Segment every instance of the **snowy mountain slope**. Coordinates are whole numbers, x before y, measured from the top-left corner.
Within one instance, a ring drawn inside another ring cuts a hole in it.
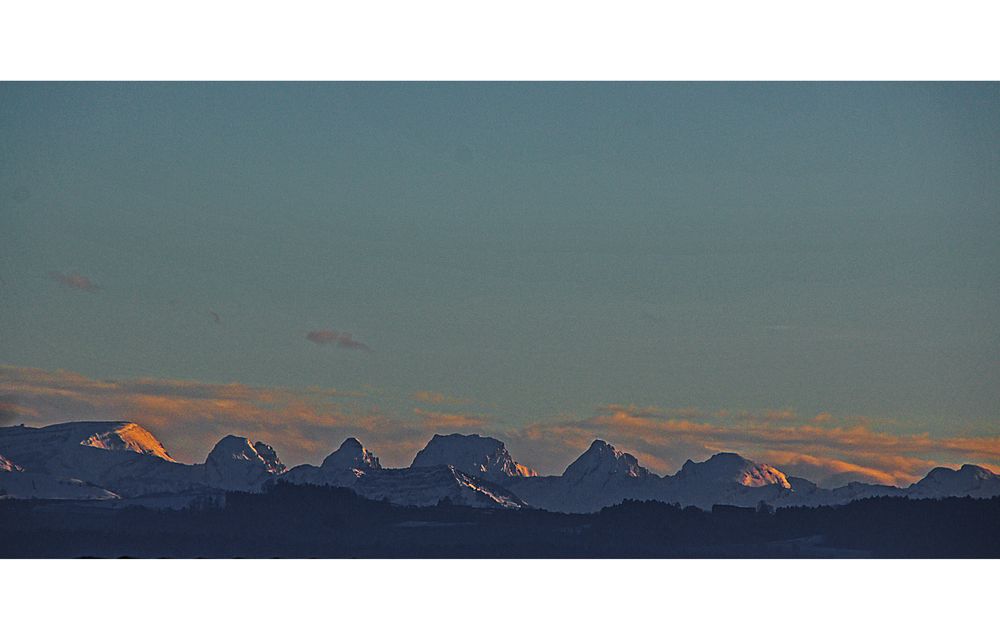
[[[641,466],[635,457],[601,440],[595,440],[588,449],[569,465],[561,476],[511,478],[503,484],[529,505],[549,510],[568,512],[590,512],[618,503],[625,499],[654,500],[659,494],[662,484],[662,479]]]
[[[715,504],[727,504],[739,506],[753,506],[762,501],[771,503],[792,492],[792,486],[785,474],[772,466],[751,461],[737,454],[723,452],[714,455],[699,464],[689,459],[675,475],[664,478],[663,489],[660,498],[664,501],[709,508]]]
[[[48,474],[25,471],[22,467],[0,454],[0,499],[9,498],[70,499],[117,499],[118,495],[79,480],[66,478],[59,478]]]
[[[22,471],[0,471],[0,499],[9,498],[16,498],[94,500],[117,500],[119,496],[111,492],[80,480],[56,477],[48,474]]]
[[[16,461],[25,468],[39,469],[47,465],[53,455],[58,455],[63,463],[71,464],[75,455],[86,456],[88,450],[98,450],[106,452],[140,454],[174,463],[164,447],[154,436],[137,424],[130,422],[70,422],[35,428],[17,426],[0,429],[0,448],[8,458]]]
[[[769,465],[756,463],[737,454],[736,453],[716,453],[704,462],[696,463],[689,459],[672,478],[675,484],[698,485],[726,485],[734,483],[746,487],[762,487],[768,485],[779,485],[787,490],[792,488],[784,473]]]
[[[465,473],[496,482],[501,483],[512,477],[529,477],[537,475],[533,470],[514,461],[503,442],[494,438],[472,435],[453,434],[445,435],[437,435],[433,436],[424,449],[418,452],[412,463],[411,468],[441,465],[450,465]]]
[[[79,498],[82,491],[65,482],[80,482],[123,497],[198,491],[212,487],[227,489],[252,489],[267,476],[284,470],[273,449],[261,443],[252,446],[245,438],[223,438],[203,465],[187,465],[176,462],[157,439],[141,426],[131,422],[72,422],[37,428],[19,426],[0,429],[0,450],[9,462],[32,474],[36,486],[46,485],[46,497],[58,498],[59,487],[67,487],[64,498]],[[103,498],[109,497],[97,490],[93,495]]]
[[[320,467],[301,465],[280,476],[280,480],[296,484],[312,484],[348,487],[365,497],[378,500],[385,499],[396,504],[416,506],[434,505],[445,498],[453,504],[493,508],[518,508],[524,505],[518,498],[502,487],[483,479],[469,475],[449,465],[419,466],[403,469],[383,469],[376,456],[354,438],[348,438],[339,449],[328,456]]]
[[[129,422],[71,422],[36,428],[19,426],[0,429],[0,449],[7,458],[28,472],[50,476],[54,481],[69,478],[99,487],[118,495],[139,495],[143,493],[176,491],[191,487],[192,480],[186,466],[175,462],[157,439],[139,425]]]
[[[511,492],[500,486],[483,479],[471,476],[449,465],[437,465],[402,469],[386,469],[360,477],[353,487],[356,492],[365,497],[376,500],[386,499],[395,504],[418,506],[430,506],[446,500],[455,505],[489,508],[522,508],[525,503]]]
[[[934,468],[922,479],[909,487],[906,492],[910,497],[919,498],[940,498],[952,496],[967,496],[979,498],[988,498],[1000,495],[1000,476],[987,469],[976,465],[964,464],[957,470],[941,467]]]
[[[99,428],[100,423],[69,423],[60,426],[71,427],[66,430],[77,435],[87,435],[79,443],[85,446],[112,451],[127,451],[154,456],[172,462],[176,462],[167,452],[164,446],[149,432],[135,423],[119,423],[112,428],[106,429]]]

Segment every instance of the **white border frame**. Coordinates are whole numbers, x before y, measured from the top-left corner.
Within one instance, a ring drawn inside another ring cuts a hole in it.
[[[491,2],[425,0],[421,2],[370,0],[364,3],[193,1],[156,2],[37,0],[6,3],[0,11],[0,78],[8,80],[67,79],[259,79],[415,80],[420,79],[536,80],[987,79],[998,78],[997,2],[899,0],[819,2],[803,1],[606,2],[555,0]],[[7,637],[205,638],[243,635],[417,637],[580,637],[724,635],[823,638],[964,636],[994,631],[996,561],[54,561],[0,561],[0,628]]]

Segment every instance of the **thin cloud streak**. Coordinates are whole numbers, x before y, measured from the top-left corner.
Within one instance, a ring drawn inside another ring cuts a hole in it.
[[[420,417],[422,425],[429,429],[466,429],[484,427],[490,424],[490,420],[482,416],[466,414],[462,414],[427,411],[419,408],[414,408],[413,412]]]
[[[340,348],[360,350],[367,352],[372,352],[371,348],[367,345],[361,342],[354,340],[350,333],[340,332],[333,330],[320,330],[316,331],[311,331],[306,334],[306,339],[316,344],[322,345],[333,344]]]
[[[466,398],[456,398],[443,393],[423,390],[415,392],[411,395],[411,399],[424,404],[433,405],[459,405],[470,404],[474,401]]]
[[[66,274],[54,271],[49,271],[48,276],[65,287],[81,290],[90,293],[97,293],[101,288],[93,282],[88,277],[75,273],[70,273]]]

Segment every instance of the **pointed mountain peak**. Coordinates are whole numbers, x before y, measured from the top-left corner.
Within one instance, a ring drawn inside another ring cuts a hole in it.
[[[348,437],[338,449],[326,457],[320,467],[324,469],[339,470],[355,469],[364,471],[369,470],[377,470],[382,468],[378,458],[374,453],[366,449],[360,441],[353,437]]]
[[[649,471],[641,466],[633,455],[616,449],[613,445],[599,439],[595,439],[587,450],[564,470],[563,477],[573,480],[581,480],[585,478],[598,478],[605,479],[610,476],[614,476],[640,478],[650,476]]]
[[[243,436],[239,436],[230,434],[225,436],[218,441],[209,454],[207,460],[238,459],[251,460],[257,457],[257,453],[249,439]]]
[[[515,477],[524,477],[537,475],[534,471],[514,461],[503,442],[494,438],[477,435],[452,434],[448,435],[435,434],[425,447],[414,458],[411,467],[423,467],[441,465],[450,465],[467,474],[499,482]]]
[[[357,438],[353,437],[347,437],[343,442],[340,448],[343,449],[345,448],[350,449],[364,449],[363,445]]]
[[[243,488],[250,487],[268,477],[282,473],[285,469],[273,448],[262,442],[251,443],[249,439],[243,436],[227,435],[218,442],[207,457],[205,467],[208,481],[211,485],[226,488]]]

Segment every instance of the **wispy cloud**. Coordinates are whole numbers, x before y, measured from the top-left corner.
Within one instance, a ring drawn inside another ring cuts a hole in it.
[[[66,287],[77,289],[91,293],[96,293],[101,288],[93,282],[88,277],[75,273],[64,273],[52,271],[48,273],[49,277]]]
[[[0,402],[0,426],[6,426],[12,424],[16,419],[29,413],[29,411],[25,408],[20,407],[13,403],[9,402]]]
[[[340,348],[361,350],[367,352],[372,352],[371,348],[367,345],[361,342],[354,340],[351,334],[349,333],[332,330],[317,330],[306,333],[306,339],[314,343],[322,345],[329,344],[333,344]]]
[[[443,393],[430,391],[421,390],[412,394],[411,398],[416,401],[424,404],[435,405],[459,405],[470,404],[474,401],[470,399],[453,397]]]
[[[780,468],[789,475],[814,479],[824,479],[825,484],[842,485],[852,481],[857,481],[881,484],[909,483],[912,479],[912,474],[907,473],[901,477],[895,470],[884,470],[885,465],[869,466],[844,460],[781,450],[767,450],[761,454],[772,464]],[[907,462],[906,467],[912,466]]]
[[[427,411],[416,407],[413,412],[420,417],[422,425],[429,429],[466,429],[484,427],[490,424],[490,420],[483,416],[466,414],[437,412]]]

